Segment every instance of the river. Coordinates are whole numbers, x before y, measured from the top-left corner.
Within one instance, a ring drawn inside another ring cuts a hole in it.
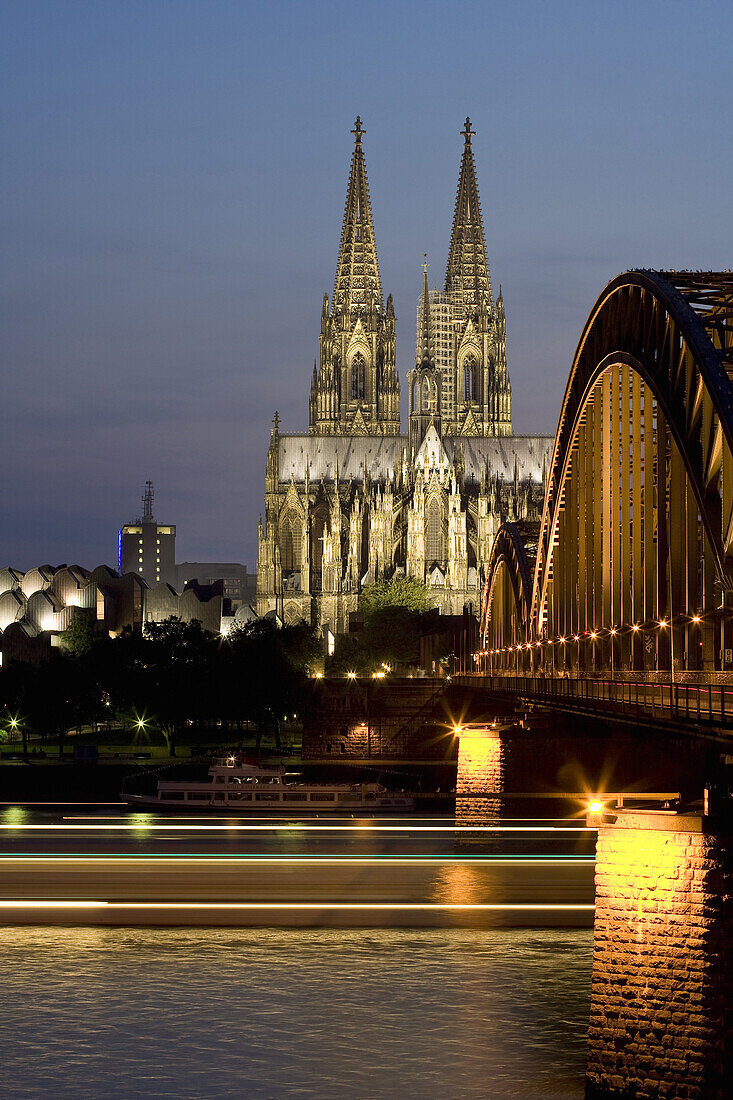
[[[4,1021],[3,1095],[7,1097],[73,1097],[79,1100],[123,1100],[142,1095],[160,1098],[318,1098],[322,1100],[385,1100],[426,1097],[580,1100],[582,1096],[593,933],[588,929],[293,929],[26,928],[4,928],[0,973],[0,1004]]]

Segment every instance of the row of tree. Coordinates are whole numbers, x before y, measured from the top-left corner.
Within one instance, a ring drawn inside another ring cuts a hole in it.
[[[50,660],[38,666],[17,662],[0,671],[0,727],[26,737],[62,738],[68,730],[93,723],[115,721],[158,729],[172,747],[184,727],[217,728],[223,733],[242,730],[245,723],[254,723],[259,733],[273,732],[278,739],[281,720],[299,711],[307,689],[308,678],[320,658],[321,646],[315,631],[305,623],[279,628],[271,620],[257,619],[223,638],[205,632],[198,621],[184,622],[176,618],[147,626],[144,634],[130,631],[112,639],[95,633],[89,620],[79,616],[62,636],[62,644]]]

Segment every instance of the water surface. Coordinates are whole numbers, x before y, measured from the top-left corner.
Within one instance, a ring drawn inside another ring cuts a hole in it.
[[[4,1021],[3,1096],[123,1100],[135,1097],[217,1100],[222,1097],[339,1100],[407,1100],[412,1097],[492,1100],[502,1098],[581,1100],[591,971],[592,930],[506,930],[270,930],[75,928],[4,928],[0,970],[0,1009]]]

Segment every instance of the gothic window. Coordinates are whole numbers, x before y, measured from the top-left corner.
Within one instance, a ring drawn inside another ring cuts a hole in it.
[[[475,400],[475,362],[473,358],[469,358],[464,365],[464,400],[467,402]]]
[[[426,513],[426,535],[425,542],[426,564],[430,565],[444,562],[446,557],[443,519],[441,503],[437,497],[432,497],[428,505]]]
[[[311,566],[314,574],[320,574],[323,558],[324,538],[327,534],[327,520],[328,512],[325,504],[321,501],[313,510],[311,521]]]
[[[424,378],[422,383],[421,392],[421,412],[426,413],[430,410],[430,384],[428,379]]]
[[[297,517],[291,514],[285,516],[280,525],[280,548],[282,569],[286,572],[299,571],[301,564],[301,537]]]
[[[351,374],[351,396],[352,400],[364,399],[365,395],[365,363],[362,354],[357,354],[352,363]]]

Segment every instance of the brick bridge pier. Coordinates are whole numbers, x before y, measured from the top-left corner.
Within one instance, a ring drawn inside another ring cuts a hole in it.
[[[730,1047],[733,1032],[733,818],[728,801],[717,815],[668,811],[622,811],[604,815],[599,827],[596,866],[596,906],[586,1094],[588,1100],[618,1098],[688,1100],[720,1100],[733,1094],[733,1064]]]

